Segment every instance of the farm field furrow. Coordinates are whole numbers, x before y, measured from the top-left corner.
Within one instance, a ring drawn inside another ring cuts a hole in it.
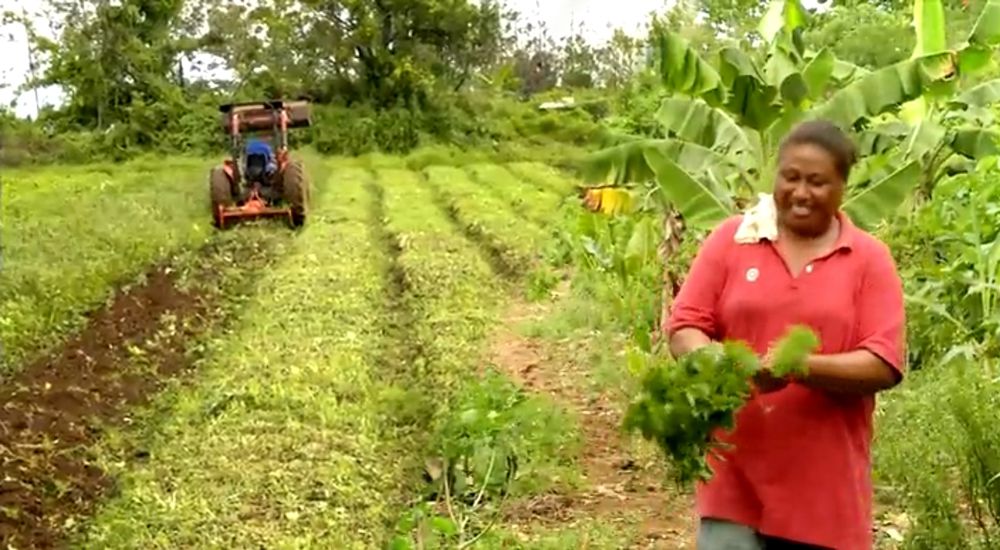
[[[181,159],[158,163],[136,162],[117,167],[57,168],[46,170],[17,170],[4,173],[3,220],[3,268],[0,272],[0,340],[3,344],[3,355],[0,359],[0,376],[31,355],[56,345],[67,333],[84,325],[84,312],[105,302],[114,286],[145,271],[149,264],[181,250],[204,244],[211,234],[204,201],[207,169],[196,159]]]
[[[514,213],[544,228],[549,227],[563,200],[561,196],[547,188],[537,187],[514,174],[501,165],[478,163],[464,167],[466,171],[478,185],[493,192],[497,196],[506,202]]]
[[[190,376],[205,340],[213,333],[225,330],[239,314],[238,303],[254,290],[255,281],[288,241],[288,234],[249,229],[243,232],[218,235],[208,246],[187,250],[145,273],[141,281],[116,292],[108,304],[90,313],[86,326],[53,350],[11,371],[9,382],[0,387],[0,450],[0,540],[9,548],[59,548],[66,527],[80,524],[113,488],[114,476],[105,460],[102,468],[95,462],[96,447],[116,439],[117,430],[132,423],[136,408],[167,387]],[[143,455],[141,448],[120,451],[121,460],[126,462]]]
[[[526,395],[495,369],[485,351],[487,339],[501,322],[500,311],[514,290],[493,272],[475,241],[462,235],[434,200],[434,193],[427,181],[410,171],[380,168],[378,178],[384,202],[386,233],[398,247],[397,263],[403,278],[404,302],[411,323],[401,344],[417,351],[410,356],[410,388],[402,394],[409,402],[396,421],[402,434],[407,431],[404,419],[424,444],[415,459],[442,465],[451,463],[463,480],[446,489],[452,496],[435,506],[416,500],[401,509],[395,542],[399,548],[410,548],[412,531],[426,529],[414,517],[433,518],[432,525],[452,525],[467,541],[496,512],[490,512],[505,499],[497,492],[503,489],[508,499],[526,497],[581,482],[574,463],[579,447],[574,420],[546,396]],[[485,548],[511,538],[502,522],[480,541]],[[428,488],[414,473],[413,496],[433,491],[442,496],[442,480],[436,477]],[[491,480],[491,490],[478,505],[468,505],[476,499],[476,491],[487,475]],[[515,471],[508,471],[507,456],[518,463]],[[505,471],[517,475],[502,484]],[[487,467],[492,455],[496,466],[492,471]]]
[[[200,547],[310,547],[371,548],[390,512],[384,498],[400,483],[387,474],[379,436],[381,430],[376,403],[380,375],[367,354],[380,329],[378,315],[383,287],[377,259],[380,252],[370,240],[366,225],[372,198],[363,185],[370,177],[366,170],[336,169],[336,187],[328,190],[314,209],[311,223],[276,266],[258,282],[258,296],[244,305],[243,322],[211,346],[195,384],[179,391],[158,415],[163,420],[143,438],[150,459],[121,473],[121,492],[100,511],[81,542],[82,546],[107,548]]]
[[[552,166],[538,162],[513,162],[503,165],[506,169],[523,181],[530,183],[540,188],[553,192],[562,197],[574,195],[577,189],[577,184],[571,179]]]
[[[502,264],[507,270],[517,273],[528,271],[535,263],[538,252],[548,238],[546,231],[531,223],[518,219],[508,205],[484,187],[472,181],[467,173],[459,168],[443,166],[432,166],[425,169],[428,183],[439,193],[446,207],[469,234],[484,241],[487,246],[498,255]]]
[[[419,310],[415,326],[417,339],[429,345],[428,355],[439,361],[454,359],[459,355],[455,346],[467,347],[481,337],[491,321],[495,321],[493,309],[498,303],[504,290],[475,246],[458,233],[434,202],[432,192],[416,173],[399,170],[380,170],[378,179],[384,190],[387,231],[394,237],[400,249],[398,260],[405,277],[409,299]],[[457,364],[435,366],[448,374]]]

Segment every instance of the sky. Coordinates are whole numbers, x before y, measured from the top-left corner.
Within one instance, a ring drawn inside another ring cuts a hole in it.
[[[614,28],[619,27],[631,35],[640,31],[651,11],[660,11],[672,4],[672,0],[504,0],[508,6],[520,12],[529,19],[544,21],[553,38],[558,39],[569,34],[574,27],[582,25],[585,35],[593,44],[601,44],[610,38]],[[0,104],[8,104],[15,99],[14,89],[24,82],[29,72],[27,38],[23,29],[16,26],[0,27],[0,42],[3,53],[0,60]],[[19,11],[23,6],[29,13],[38,12],[46,0],[0,0],[0,13],[6,10]],[[33,116],[36,112],[34,93],[29,92],[16,99],[15,111],[21,116]],[[58,89],[39,90],[38,99],[42,105],[59,103],[62,97]]]

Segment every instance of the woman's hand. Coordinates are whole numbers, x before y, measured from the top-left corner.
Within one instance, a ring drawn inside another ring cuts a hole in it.
[[[763,368],[753,376],[753,381],[758,390],[763,394],[771,393],[783,389],[787,386],[788,382],[786,379],[775,377],[768,368]]]
[[[780,378],[775,376],[771,370],[773,362],[773,348],[770,348],[761,362],[761,369],[753,376],[753,382],[761,393],[765,394],[774,392],[785,388],[789,382],[788,378]]]

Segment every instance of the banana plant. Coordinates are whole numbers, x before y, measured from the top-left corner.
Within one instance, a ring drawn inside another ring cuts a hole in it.
[[[589,181],[652,188],[665,210],[679,212],[686,226],[707,227],[736,212],[759,193],[769,191],[780,140],[795,123],[810,118],[826,118],[854,133],[861,147],[862,162],[849,181],[850,191],[843,207],[861,226],[875,225],[902,204],[922,179],[938,177],[954,154],[973,160],[994,150],[990,132],[982,130],[982,117],[1000,92],[1000,83],[988,82],[956,95],[961,77],[987,68],[1000,41],[1000,0],[989,0],[967,41],[957,51],[934,46],[936,25],[944,25],[929,2],[916,1],[915,20],[931,33],[921,31],[930,47],[899,63],[869,72],[836,59],[830,50],[810,51],[801,40],[806,14],[798,0],[773,0],[760,24],[761,35],[770,43],[761,63],[737,48],[722,49],[716,66],[699,57],[682,38],[663,28],[655,30],[661,84],[672,96],[663,102],[656,118],[666,137],[660,139],[626,136],[590,157],[583,172]],[[903,106],[924,99],[929,109],[912,125],[897,116]]]

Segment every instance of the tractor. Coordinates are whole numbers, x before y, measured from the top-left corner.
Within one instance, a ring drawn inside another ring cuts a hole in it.
[[[285,217],[293,228],[301,227],[305,221],[310,190],[302,162],[289,157],[287,134],[289,129],[311,126],[309,102],[304,100],[292,101],[271,100],[261,102],[225,104],[220,106],[222,128],[229,137],[231,158],[225,159],[221,166],[213,167],[210,172],[210,194],[214,225],[223,230],[230,221],[260,218]],[[262,138],[262,134],[270,134],[270,139]],[[244,134],[250,134],[248,139],[244,139]]]

